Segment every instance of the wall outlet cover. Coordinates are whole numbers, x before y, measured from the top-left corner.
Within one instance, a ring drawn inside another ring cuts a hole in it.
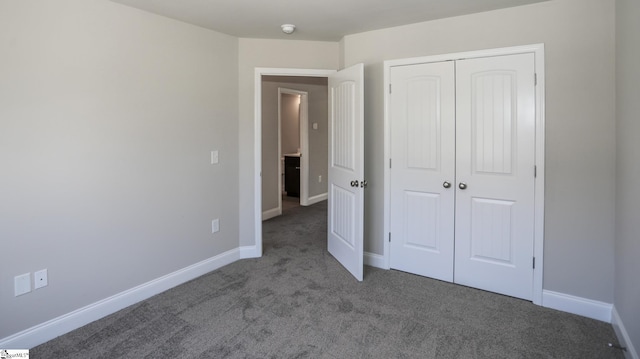
[[[43,269],[34,273],[34,289],[38,289],[44,287],[48,285],[48,273],[47,269]]]

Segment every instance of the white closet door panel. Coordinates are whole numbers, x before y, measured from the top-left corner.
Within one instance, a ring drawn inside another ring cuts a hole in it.
[[[391,67],[391,77],[392,92],[390,96],[391,131],[391,157],[392,161],[391,176],[390,225],[391,231],[390,262],[391,268],[448,281],[453,281],[454,182],[455,170],[454,66],[453,62],[436,63]],[[450,188],[442,187],[445,182],[452,183]]]
[[[472,150],[475,155],[472,160],[477,172],[510,174],[513,166],[514,154],[514,147],[512,142],[515,116],[513,112],[515,108],[516,94],[514,86],[517,74],[513,71],[488,71],[472,75],[471,83],[473,87],[472,110],[473,121],[472,134]]]
[[[534,198],[535,130],[534,54],[520,54],[514,55],[456,61],[456,223],[455,282],[474,287],[525,299],[531,299],[533,282]],[[466,185],[466,189],[460,189],[460,183]]]
[[[405,230],[406,235],[405,246],[420,250],[430,251],[436,253],[441,253],[439,241],[441,234],[441,227],[438,221],[438,211],[440,207],[440,195],[435,193],[430,193],[409,191],[405,191],[403,200],[406,215],[405,222],[406,225]]]

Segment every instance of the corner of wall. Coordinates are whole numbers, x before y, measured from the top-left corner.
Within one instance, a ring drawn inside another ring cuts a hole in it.
[[[612,318],[611,323],[619,342],[619,345],[625,349],[625,357],[631,359],[639,359],[638,353],[632,342],[624,324],[619,315],[614,304],[612,312]]]

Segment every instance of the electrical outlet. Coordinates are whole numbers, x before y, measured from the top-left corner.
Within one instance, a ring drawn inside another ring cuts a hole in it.
[[[322,181],[322,177],[320,174],[318,177],[318,182],[321,183]]]
[[[38,289],[44,287],[48,285],[48,273],[47,269],[43,269],[34,273],[34,289]]]
[[[219,219],[216,219],[212,220],[212,233],[214,233],[219,232],[220,228],[219,227]]]
[[[29,273],[24,273],[26,274],[19,275],[15,277],[14,278],[14,289],[15,295],[16,297],[30,292],[31,290],[31,274]]]

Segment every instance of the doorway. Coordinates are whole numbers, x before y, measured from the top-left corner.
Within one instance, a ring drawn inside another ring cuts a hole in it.
[[[327,237],[328,251],[360,282],[363,275],[363,238],[364,188],[366,184],[364,177],[364,65],[360,63],[340,71],[326,70],[272,69],[255,68],[255,144],[255,191],[254,202],[255,234],[256,246],[252,249],[259,257],[262,252],[262,222],[261,218],[263,173],[262,160],[263,118],[262,114],[264,78],[269,75],[278,76],[294,75],[296,79],[305,75],[312,78],[323,77],[327,82],[326,94],[328,99],[324,107],[327,111],[327,141],[322,142],[326,147],[325,151],[309,151],[311,161],[314,153],[326,156],[327,174],[324,178],[326,183],[319,186],[326,192],[310,198],[319,201],[327,199],[328,233]],[[323,183],[323,177],[318,175],[318,183]]]
[[[293,76],[261,76],[261,172],[261,198],[262,220],[266,220],[282,214],[283,199],[293,199],[304,207],[327,199],[327,110],[327,77]],[[283,198],[283,191],[287,193],[287,197]]]
[[[283,210],[302,205],[307,207],[308,203],[309,148],[308,143],[308,92],[278,87],[278,103],[279,155],[278,170],[280,183],[279,187],[281,191],[280,201],[277,215],[281,215]],[[263,220],[271,217],[263,214]]]

